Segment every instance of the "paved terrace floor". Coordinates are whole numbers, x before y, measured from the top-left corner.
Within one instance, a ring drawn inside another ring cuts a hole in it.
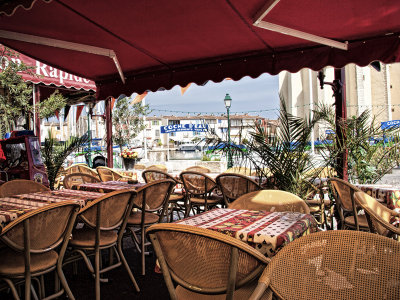
[[[130,265],[135,278],[141,290],[140,294],[136,292],[123,266],[117,268],[103,275],[110,280],[108,283],[101,283],[101,300],[128,300],[136,299],[149,300],[158,299],[156,300],[170,299],[168,291],[165,285],[162,274],[154,273],[155,262],[156,258],[154,253],[150,253],[146,258],[146,275],[142,277],[141,272],[140,256],[133,244],[126,238],[124,245],[124,253],[129,265]],[[73,274],[72,265],[65,266],[64,271],[71,290],[77,300],[88,300],[95,299],[94,280],[83,261],[78,262],[78,271],[76,275]],[[51,272],[45,277],[46,283],[46,288],[51,292],[53,285],[53,276]],[[13,300],[12,294],[2,291],[0,294],[0,300]],[[57,299],[68,299],[65,295]]]

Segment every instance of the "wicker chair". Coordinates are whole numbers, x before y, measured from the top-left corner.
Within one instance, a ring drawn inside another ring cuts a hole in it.
[[[102,182],[111,181],[126,181],[133,178],[126,176],[110,168],[102,166],[100,166],[96,168],[96,169],[100,178]]]
[[[191,171],[203,173],[211,173],[211,170],[205,167],[201,166],[192,166],[187,168],[183,171]]]
[[[143,164],[135,164],[134,167],[135,170],[145,170],[146,168],[147,167]]]
[[[166,166],[164,165],[158,164],[160,165],[152,165],[146,168],[146,170],[158,170],[163,172],[167,172],[168,170]]]
[[[65,167],[65,172],[66,174],[79,173],[81,172],[80,167],[81,166],[88,167],[88,165],[84,163],[76,163],[78,164],[74,164],[66,168]]]
[[[237,166],[229,168],[223,173],[232,173],[244,175],[251,176],[255,175],[256,173],[253,169],[253,172],[250,168],[244,167]]]
[[[226,207],[232,202],[238,198],[243,195],[251,192],[260,190],[261,188],[257,182],[244,175],[231,173],[224,173],[216,176],[216,182],[220,189],[222,193]]]
[[[158,181],[154,181],[136,190],[137,194],[133,207],[138,209],[138,211],[132,211],[128,217],[127,228],[137,248],[141,253],[142,275],[145,275],[145,262],[146,246],[150,244],[145,239],[145,229],[151,225],[162,221],[168,209],[168,200],[172,190],[175,185],[175,181],[171,180],[160,180]],[[136,234],[140,232],[140,237]]]
[[[336,178],[329,178],[328,181],[331,185],[333,194],[336,204],[336,209],[338,213],[340,220],[340,224],[338,224],[338,229],[353,229],[365,231],[369,231],[368,223],[365,214],[358,215],[358,209],[355,204],[354,199],[354,192],[361,192],[361,190],[346,181]]]
[[[10,181],[6,182],[0,186],[0,197],[7,197],[21,194],[38,192],[45,191],[49,191],[49,189],[43,185],[37,182],[29,180],[21,179],[17,179]]]
[[[159,224],[151,226],[147,231],[159,261],[171,299],[248,299],[257,284],[257,279],[267,264],[269,259],[253,248],[240,240],[218,232],[196,227],[171,223],[173,224]],[[172,280],[177,284],[176,289]],[[267,300],[268,295],[264,295]]]
[[[297,196],[291,193],[285,191],[277,190],[260,190],[262,191],[257,191],[246,194],[236,199],[233,203],[229,204],[228,208],[237,209],[258,210],[275,211],[282,212],[287,211],[304,213],[305,214],[309,214],[310,212],[309,208],[306,202]]]
[[[126,225],[128,212],[132,211],[133,202],[136,196],[136,192],[131,190],[124,190],[109,193],[91,202],[80,211],[78,218],[86,225],[82,228],[74,230],[69,245],[73,249],[69,260],[72,261],[76,258],[72,254],[77,253],[82,256],[89,270],[95,276],[95,289],[96,299],[100,300],[100,275],[123,264],[136,290],[140,291],[135,279],[125,258],[122,249],[122,241],[123,235]],[[118,254],[117,257],[119,261],[100,270],[101,264],[101,250],[111,249]],[[94,251],[94,268],[88,257],[89,254],[93,254]]]
[[[400,214],[395,211],[388,208],[380,203],[375,199],[363,192],[355,192],[354,197],[356,204],[360,206],[364,211],[366,215],[369,227],[370,232],[379,234],[384,236],[391,237],[400,238],[400,228],[393,226],[392,222],[394,218],[399,218]]]
[[[68,174],[64,177],[63,184],[64,188],[67,189],[71,189],[75,188],[81,184],[84,183],[93,183],[100,182],[100,181],[97,176],[95,177],[91,175],[83,173],[70,173],[72,174]]]
[[[199,213],[202,211],[206,211],[211,208],[223,203],[223,199],[218,199],[213,198],[212,192],[217,186],[216,182],[210,177],[203,173],[191,171],[183,171],[180,175],[181,180],[183,183],[186,194],[186,208],[185,217],[189,216],[190,211],[195,209],[197,211],[193,213]]]
[[[99,178],[99,176],[97,172],[97,170],[90,168],[86,165],[78,165],[79,172],[82,173],[91,175],[91,176]]]
[[[181,219],[180,214],[184,217],[185,211],[185,202],[186,196],[185,198],[184,192],[180,193],[175,193],[173,190],[170,195],[167,216],[168,214],[168,221],[172,221],[174,212],[176,212],[178,219]],[[161,171],[155,170],[146,170],[142,172],[142,176],[145,182],[148,183],[159,180],[165,180],[169,179],[175,181],[175,186],[178,184],[182,184],[182,182],[178,180],[169,174]]]
[[[25,280],[25,299],[30,299],[31,295],[31,288],[35,298],[37,298],[36,292],[31,285],[31,279],[56,270],[59,279],[60,279],[63,289],[56,289],[55,294],[45,298],[42,294],[44,286],[39,289],[39,299],[52,299],[61,295],[65,291],[69,299],[75,299],[70,289],[63,273],[62,266],[65,251],[69,240],[76,216],[79,210],[79,205],[71,201],[65,201],[65,202],[47,205],[41,208],[34,210],[23,215],[7,225],[3,230],[0,236],[0,240],[3,244],[0,248],[0,281],[3,280],[8,284],[15,299],[19,298],[14,282]],[[59,251],[54,250],[59,247]]]
[[[264,291],[267,287],[280,299],[324,299],[328,300],[345,299],[351,300],[358,299],[400,299],[400,243],[382,236],[365,232],[342,230],[333,230],[314,233],[292,241],[278,252],[270,262],[260,278],[258,287],[250,299],[255,300],[261,295],[265,295]]]
[[[306,197],[305,201],[308,205],[310,209],[310,213],[315,217],[318,224],[320,226],[323,228],[328,228],[328,216],[327,212],[329,213],[329,217],[331,221],[330,229],[333,229],[333,210],[332,201],[329,199],[325,199],[324,191],[328,188],[322,183],[318,185],[311,185],[312,190]]]

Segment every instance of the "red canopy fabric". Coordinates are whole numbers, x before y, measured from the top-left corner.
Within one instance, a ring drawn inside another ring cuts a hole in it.
[[[87,90],[91,90],[96,91],[96,86],[94,81],[71,74],[55,68],[22,54],[16,53],[16,55],[12,57],[4,57],[5,60],[10,59],[17,63],[23,63],[28,66],[34,68],[28,72],[20,73],[25,81],[29,81],[36,84],[42,83],[46,85],[54,85],[58,87],[63,87]],[[0,44],[0,53],[5,48]],[[2,62],[6,64],[6,61]]]
[[[305,67],[318,70],[326,66],[342,67],[351,62],[364,66],[376,59],[386,63],[400,61],[400,5],[398,1],[388,0],[340,0],[336,1],[318,0],[281,0],[262,20],[341,42],[348,42],[348,50],[343,50],[253,26],[254,19],[266,3],[275,3],[276,0],[182,0],[156,1],[103,0],[93,1],[67,0],[42,1],[19,0],[0,5],[0,10],[8,13],[0,16],[0,31],[15,32],[109,49],[110,57],[115,53],[126,81],[122,82],[113,59],[106,56],[25,42],[6,38],[0,33],[2,43],[18,51],[73,74],[94,80],[97,85],[98,99],[104,99],[109,96],[117,97],[121,94],[142,93],[146,90],[154,91],[160,88],[170,89],[175,85],[185,86],[191,82],[202,84],[208,80],[218,82],[227,77],[237,80],[245,76],[256,77],[265,72],[276,74],[283,70],[295,72]],[[22,3],[23,7],[15,8]]]

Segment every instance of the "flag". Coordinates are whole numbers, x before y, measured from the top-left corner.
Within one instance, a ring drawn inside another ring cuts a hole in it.
[[[143,93],[144,94],[138,95],[136,96],[131,103],[131,105],[138,103],[140,103],[148,93],[147,91]]]
[[[181,95],[182,95],[186,92],[189,87],[190,87],[191,83],[190,83],[185,87],[181,87]]]
[[[111,99],[111,111],[112,111],[116,100],[113,96]]]
[[[64,111],[64,119],[67,119],[70,109],[70,105],[66,105]]]
[[[79,118],[84,107],[84,105],[78,105],[77,108],[76,118],[76,122],[78,122]]]

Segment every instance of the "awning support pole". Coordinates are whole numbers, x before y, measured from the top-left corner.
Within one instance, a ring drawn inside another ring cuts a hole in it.
[[[344,120],[347,119],[346,99],[346,95],[345,90],[346,89],[345,82],[345,67],[340,69],[335,69],[334,76],[335,78],[333,83],[337,86],[337,88],[334,94],[335,98],[335,107],[336,129],[336,142],[340,145],[344,145],[346,138],[345,132],[341,130],[339,124],[340,120]],[[338,170],[337,168],[338,175],[342,180],[348,181],[348,149],[344,148],[338,155],[337,158],[337,162]]]
[[[106,132],[106,137],[107,157],[107,167],[112,168],[113,168],[113,153],[112,132],[112,120],[111,101],[111,97],[110,97],[105,100],[105,112]]]
[[[37,107],[40,101],[40,90],[38,85],[34,84],[33,85],[33,100],[35,108],[34,115],[34,132],[38,139],[40,145],[41,141],[41,127],[40,118]]]

